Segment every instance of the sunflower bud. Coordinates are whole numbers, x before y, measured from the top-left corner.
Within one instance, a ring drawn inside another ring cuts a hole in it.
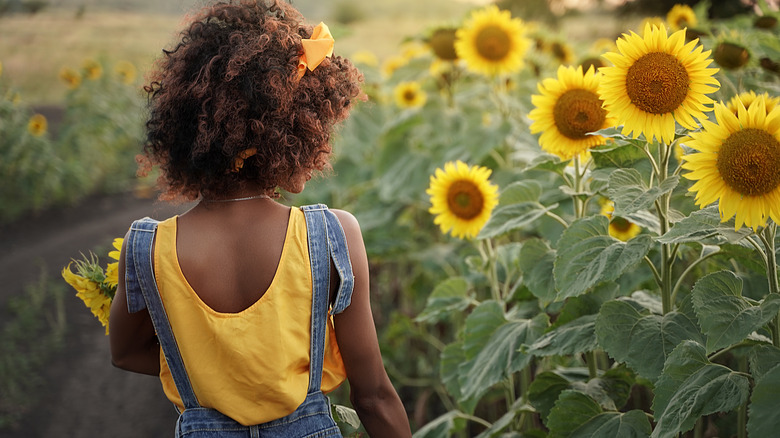
[[[754,28],[765,29],[772,29],[776,27],[778,22],[777,17],[771,16],[761,16],[756,19],[754,23]]]
[[[722,67],[726,69],[736,69],[742,67],[748,63],[750,55],[747,49],[741,46],[727,42],[721,42],[715,49],[713,55],[714,60]]]
[[[435,55],[440,59],[446,61],[452,61],[458,59],[455,49],[454,44],[456,37],[456,29],[452,28],[438,28],[433,33],[429,40],[429,43]]]

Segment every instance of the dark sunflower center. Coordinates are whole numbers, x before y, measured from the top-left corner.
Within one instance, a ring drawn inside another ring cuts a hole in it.
[[[731,134],[722,144],[717,160],[717,168],[725,183],[734,190],[744,196],[759,196],[769,193],[780,185],[780,142],[768,132],[760,129],[748,128]]]
[[[612,227],[615,231],[622,232],[627,232],[631,226],[631,222],[621,217],[613,217],[610,223],[610,227]]]
[[[472,181],[460,180],[452,183],[447,193],[447,201],[449,209],[456,217],[465,220],[469,220],[475,218],[482,212],[484,201],[483,195],[477,186]]]
[[[511,48],[511,42],[510,37],[505,30],[497,26],[487,26],[480,30],[475,39],[475,44],[478,52],[482,57],[492,61],[498,61],[503,59],[509,52]]]
[[[565,60],[567,57],[567,52],[565,48],[561,43],[557,42],[556,42],[552,44],[551,49],[552,52],[554,57],[559,60]]]
[[[417,95],[415,91],[413,90],[405,90],[403,94],[403,97],[404,101],[409,102],[413,102],[415,99]]]
[[[553,114],[556,126],[561,134],[572,139],[581,139],[585,138],[587,134],[601,129],[604,123],[606,116],[606,112],[602,107],[602,102],[596,93],[582,89],[573,89],[567,91],[558,98],[553,109]]]
[[[732,43],[724,42],[717,46],[713,54],[714,60],[721,66],[727,69],[736,69],[748,64],[750,57],[750,53],[743,47]]]
[[[457,55],[454,47],[454,43],[456,38],[456,29],[444,28],[439,28],[432,34],[430,41],[430,45],[433,51],[438,58],[443,60],[450,61],[457,59]]]
[[[641,57],[629,68],[626,77],[626,85],[628,97],[640,110],[653,114],[664,114],[669,113],[677,109],[687,96],[689,89],[689,77],[686,69],[675,56],[662,52],[652,52]]]

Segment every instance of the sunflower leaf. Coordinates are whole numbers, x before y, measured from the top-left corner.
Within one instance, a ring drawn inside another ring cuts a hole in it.
[[[554,270],[555,285],[559,292],[556,301],[561,301],[567,298],[580,295],[601,283],[617,279],[628,269],[640,263],[652,245],[651,237],[642,234],[624,243],[608,236],[608,220],[605,216],[599,215],[576,220],[564,233],[558,242]]]
[[[695,323],[687,316],[678,312],[670,312],[665,315],[651,314],[645,310],[641,311],[627,300],[614,300],[604,304],[596,320],[595,331],[599,343],[611,357],[620,362],[624,362],[644,378],[654,381],[660,376],[666,359],[678,344],[689,339],[704,343],[704,339]]]
[[[692,293],[693,304],[700,324],[707,338],[706,347],[709,353],[741,341],[754,331],[759,329],[777,315],[780,310],[780,297],[776,294],[770,294],[758,305],[753,305],[742,296],[742,282],[736,275],[729,271],[720,271],[706,276],[698,281],[694,286]]]
[[[546,242],[540,239],[534,238],[524,242],[520,251],[519,264],[523,274],[523,282],[533,295],[539,299],[542,306],[545,307],[554,301],[557,293],[554,282],[550,281],[553,271],[556,251],[548,247]]]
[[[562,392],[555,403],[548,416],[546,425],[550,431],[549,438],[567,438],[571,436],[572,432],[603,412],[603,410],[599,404],[588,395],[572,389],[567,389]]]
[[[528,353],[537,356],[570,355],[594,350],[598,345],[595,334],[595,320],[597,315],[594,314],[581,317],[546,333],[528,347]]]
[[[678,185],[679,177],[675,175],[664,180],[659,186],[649,187],[645,184],[640,173],[634,169],[618,169],[610,175],[607,193],[609,197],[615,204],[615,208],[614,215],[622,217],[635,212],[648,209],[661,196],[672,191]]]
[[[445,280],[436,286],[427,301],[426,306],[422,313],[414,320],[418,322],[438,322],[447,317],[450,313],[463,311],[468,307],[471,301],[468,296],[469,283],[464,277],[453,277]]]
[[[550,211],[558,207],[558,203],[548,206],[544,206],[536,202],[523,202],[502,207],[498,207],[493,213],[488,221],[482,229],[477,237],[479,239],[484,239],[493,237],[507,233],[516,229],[526,227]]]
[[[652,406],[657,424],[651,437],[666,437],[690,430],[699,417],[717,412],[728,412],[747,401],[750,390],[750,383],[747,377],[721,365],[711,363],[707,357],[705,347],[696,341],[687,340],[677,346],[667,358],[663,372],[656,384],[654,401]]]
[[[518,181],[511,184],[501,191],[499,201],[499,205],[504,206],[525,202],[534,202],[539,200],[542,192],[542,187],[540,183],[534,180],[525,180],[521,181]]]
[[[655,239],[662,243],[668,244],[692,242],[706,242],[717,243],[724,240],[733,243],[742,239],[752,232],[749,227],[744,227],[735,232],[733,219],[723,224],[721,221],[717,205],[712,205],[701,210],[695,211],[685,218],[676,223],[666,234]]]
[[[447,438],[455,435],[457,431],[462,430],[465,426],[466,421],[462,417],[463,413],[456,410],[452,410],[436,418],[414,433],[413,438]]]
[[[625,413],[619,412],[605,412],[595,416],[580,426],[569,435],[569,438],[589,438],[610,437],[633,438],[642,438],[649,437],[651,432],[651,426],[646,414],[640,410],[633,410]]]
[[[780,416],[777,415],[777,394],[780,393],[780,365],[777,365],[764,374],[760,378],[756,378],[756,382],[752,392],[749,408],[749,414],[747,426],[748,434],[752,437],[775,436],[780,426]]]

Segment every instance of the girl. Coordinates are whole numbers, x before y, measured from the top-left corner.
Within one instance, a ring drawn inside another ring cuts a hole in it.
[[[283,436],[287,437],[340,436],[323,393],[335,389],[345,378],[349,380],[351,401],[371,437],[402,437],[411,435],[405,411],[383,367],[370,307],[368,265],[359,225],[351,214],[319,205],[293,209],[276,202],[278,188],[299,194],[313,173],[327,169],[330,152],[329,137],[334,125],[346,118],[352,102],[359,96],[361,76],[348,60],[332,54],[333,41],[325,24],[312,28],[294,8],[277,0],[219,2],[197,13],[174,50],[165,51],[146,89],[151,107],[142,169],[159,166],[165,199],[181,198],[199,201],[189,212],[160,222],[149,219],[134,222],[125,239],[120,261],[119,286],[111,308],[110,331],[112,362],[121,369],[159,376],[165,393],[180,413],[175,436]]]

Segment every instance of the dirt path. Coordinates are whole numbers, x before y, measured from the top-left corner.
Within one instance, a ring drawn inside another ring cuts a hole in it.
[[[0,437],[9,438],[63,436],[74,438],[111,437],[172,437],[177,414],[163,395],[158,378],[125,372],[115,368],[110,363],[108,341],[101,326],[68,288],[66,300],[67,332],[63,347],[44,372],[45,387],[41,388],[36,409],[24,417],[16,430],[0,430]],[[40,279],[42,267],[54,280],[70,259],[97,247],[107,248],[113,238],[123,236],[132,220],[146,216],[162,219],[186,210],[188,206],[173,206],[144,199],[136,199],[131,194],[91,197],[74,207],[56,209],[0,228],[0,310],[10,296],[19,296],[27,285]]]

